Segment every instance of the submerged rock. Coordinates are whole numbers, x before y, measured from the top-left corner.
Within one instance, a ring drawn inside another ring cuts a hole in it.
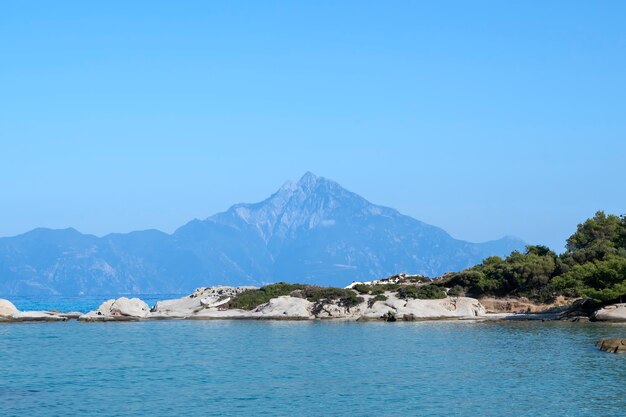
[[[609,339],[600,339],[596,344],[602,351],[612,353],[626,353],[626,339],[620,338],[613,338]]]
[[[595,320],[601,321],[605,321],[626,322],[626,303],[620,303],[622,304],[609,305],[595,312],[593,316]]]

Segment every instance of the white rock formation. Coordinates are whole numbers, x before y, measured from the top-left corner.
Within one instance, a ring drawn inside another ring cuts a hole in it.
[[[143,301],[137,298],[130,299],[123,297],[118,299],[111,305],[110,310],[111,314],[115,316],[126,316],[133,317],[144,318],[149,314],[150,310],[149,306]]]
[[[288,296],[282,296],[270,300],[269,302],[258,307],[254,310],[252,316],[258,315],[259,318],[286,319],[310,319],[314,318],[311,311],[313,303],[312,303],[305,299]]]
[[[224,305],[224,300],[232,297],[244,291],[251,289],[256,289],[256,287],[243,286],[239,287],[219,286],[205,288],[199,288],[193,294],[178,299],[158,301],[152,309],[151,318],[185,318],[201,312],[206,309],[218,308]]]
[[[397,298],[394,293],[386,293],[387,300],[383,301],[377,301],[363,313],[362,318],[371,320],[378,319],[391,315],[398,320],[418,320],[435,319],[458,318],[475,318],[485,316],[486,313],[484,308],[476,299],[467,297],[448,297],[444,299],[425,300],[419,299],[402,300]]]
[[[23,312],[18,310],[10,301],[4,299],[0,299],[0,321],[9,322],[41,321],[64,321],[68,318],[52,312],[44,311],[27,311]]]
[[[45,312],[38,311],[20,312],[10,301],[0,299],[0,321],[59,321],[77,317],[82,321],[122,321],[152,319],[275,319],[298,320],[323,319],[356,320],[394,320],[464,319],[479,318],[486,316],[485,310],[478,300],[466,297],[450,297],[434,300],[408,299],[398,299],[396,292],[385,292],[385,300],[373,302],[374,295],[362,295],[363,302],[349,307],[342,305],[340,300],[323,300],[315,303],[296,296],[282,296],[274,298],[252,310],[228,309],[228,304],[234,296],[253,287],[222,287],[200,288],[189,296],[173,300],[158,301],[151,312],[146,303],[137,298],[130,299],[125,297],[104,301],[97,309],[86,314]],[[615,320],[626,321],[626,304],[620,304],[604,308],[596,313],[597,320]]]
[[[620,303],[622,304],[609,305],[595,312],[594,316],[596,320],[603,321],[609,321],[626,322],[626,303]]]
[[[19,311],[15,306],[15,305],[8,300],[4,299],[0,299],[0,317],[7,317],[19,312]]]
[[[106,301],[99,306],[97,310],[89,312],[77,318],[82,321],[115,321],[136,320],[146,318],[148,315],[150,310],[147,304],[138,298],[127,299],[125,296],[116,300],[111,299]]]
[[[44,321],[48,322],[55,321],[64,321],[68,320],[68,318],[58,314],[46,311],[26,311],[24,312],[18,312],[13,314],[9,317],[11,321],[23,322],[32,321]]]

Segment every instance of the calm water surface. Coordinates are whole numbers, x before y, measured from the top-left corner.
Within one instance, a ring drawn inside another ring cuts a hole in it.
[[[603,353],[593,347],[598,337],[626,336],[626,326],[598,324],[560,323],[465,323],[453,322],[391,323],[279,322],[251,321],[160,321],[128,323],[41,323],[0,325],[0,416],[221,416],[225,415],[318,416],[617,416],[626,414],[626,357]]]

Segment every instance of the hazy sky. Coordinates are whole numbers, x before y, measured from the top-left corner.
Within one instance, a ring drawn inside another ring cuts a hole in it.
[[[155,227],[169,232],[193,218],[204,218],[237,202],[255,202],[268,196],[288,179],[296,180],[307,170],[334,180],[375,203],[385,205],[447,230],[457,238],[480,242],[509,234],[559,249],[577,223],[600,209],[619,214],[626,212],[626,1],[426,2],[343,1],[269,2],[44,1],[40,2],[3,2],[0,8],[0,236],[19,234],[35,227],[72,227],[95,235]]]

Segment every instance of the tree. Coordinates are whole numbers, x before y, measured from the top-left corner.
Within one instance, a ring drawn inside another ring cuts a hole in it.
[[[620,239],[624,236],[624,219],[614,215],[607,215],[602,211],[597,211],[593,218],[587,220],[583,223],[578,225],[577,230],[574,234],[567,239],[567,256],[571,257],[574,261],[580,264],[591,261],[603,259],[612,254],[616,254]]]
[[[598,260],[574,266],[570,271],[558,277],[553,280],[553,286],[558,290],[566,295],[573,296],[583,296],[599,302],[609,302],[617,300],[621,297],[626,296],[626,258],[618,256],[610,256],[604,260]]]

